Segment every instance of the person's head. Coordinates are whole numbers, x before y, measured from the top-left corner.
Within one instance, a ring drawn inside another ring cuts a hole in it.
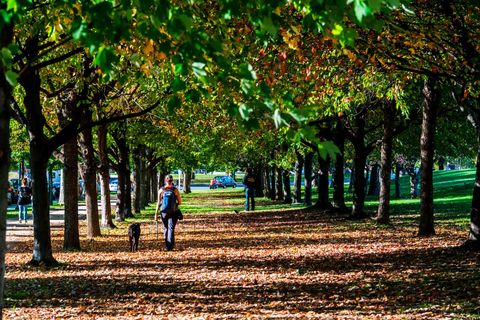
[[[168,185],[172,184],[174,180],[172,175],[168,174],[165,178],[165,184],[169,184]]]
[[[28,180],[25,176],[22,180],[22,185],[25,186],[27,185],[28,181]]]
[[[246,173],[248,174],[252,174],[252,172],[253,172],[251,167],[249,167],[246,169]]]

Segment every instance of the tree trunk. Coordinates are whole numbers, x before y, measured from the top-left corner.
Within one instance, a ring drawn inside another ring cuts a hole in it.
[[[63,180],[64,174],[64,168],[62,168],[61,171],[61,177],[62,177],[60,181],[60,190],[59,195],[58,204],[61,205],[65,204],[65,199],[64,201],[65,196],[64,183],[64,178]],[[77,178],[78,176],[78,163],[77,165]],[[77,145],[77,143],[74,144]],[[74,155],[77,156],[77,155],[78,154]],[[76,138],[75,139],[76,141]],[[77,160],[78,162],[78,159]],[[77,183],[78,185],[78,182]]]
[[[33,256],[30,263],[34,265],[44,264],[46,266],[56,265],[57,261],[53,258],[51,242],[51,238],[48,195],[47,176],[46,177],[48,158],[45,158],[44,147],[44,143],[38,143],[35,138],[30,141],[30,161],[32,180],[33,197],[32,207],[34,231],[34,239]]]
[[[141,160],[140,147],[136,147],[133,152],[134,170],[134,199],[133,203],[134,213],[140,213],[141,209],[140,202],[141,204]]]
[[[270,169],[268,165],[265,165],[263,169],[264,182],[263,186],[264,192],[264,196],[266,197],[270,197],[271,193],[270,182]]]
[[[7,200],[8,180],[8,176],[10,161],[10,127],[9,129],[10,116],[8,110],[8,105],[11,95],[11,86],[6,82],[5,69],[0,65],[0,318],[3,318],[4,300],[5,264],[6,242],[7,211],[8,205]],[[9,24],[4,24],[0,32],[0,47],[4,48],[13,40],[13,27]],[[2,3],[0,9],[5,9],[6,4]]]
[[[336,154],[335,161],[335,172],[333,178],[333,206],[338,209],[342,210],[346,209],[344,193],[344,160],[345,138],[345,134],[343,124],[343,119],[339,118],[336,125],[335,136],[334,142],[339,149],[339,153]]]
[[[475,184],[473,188],[472,205],[470,215],[470,225],[468,239],[465,245],[471,247],[480,248],[480,146],[477,151]]]
[[[107,125],[102,125],[98,127],[98,148],[99,160],[100,164],[99,167],[99,171],[101,187],[101,203],[102,211],[101,226],[105,228],[115,228],[112,218],[111,205],[110,189],[109,185],[110,181],[110,170],[108,161],[107,144],[107,132],[108,130]]]
[[[118,187],[121,193],[117,192],[117,208],[122,221],[126,218],[133,218],[133,214],[131,210],[128,210],[128,199],[130,192],[130,188],[129,184],[130,180],[129,159],[129,150],[127,142],[127,138],[124,131],[121,131],[114,135],[115,142],[118,148],[118,174],[119,176]],[[122,177],[122,184],[120,184],[120,174]],[[119,217],[116,215],[115,220]]]
[[[391,179],[390,177],[392,169],[393,145],[393,135],[395,111],[395,103],[393,102],[388,104],[384,108],[384,119],[383,124],[384,130],[381,147],[381,153],[380,190],[379,203],[376,220],[378,223],[385,224],[390,224],[390,214],[389,210],[390,206],[390,187]]]
[[[152,203],[156,202],[157,198],[158,190],[159,190],[158,183],[158,173],[157,168],[156,166],[151,169],[151,180],[150,187],[151,185],[150,198],[151,196],[150,200]]]
[[[355,168],[353,164],[352,167],[350,170],[350,178],[348,190],[348,193],[353,193],[353,188],[355,180],[355,174],[354,172]]]
[[[329,166],[330,160],[328,156],[325,160],[323,157],[319,156],[318,162],[319,166],[318,177],[318,186],[317,184],[318,192],[318,199],[315,204],[315,208],[322,209],[328,209],[332,207],[329,201]]]
[[[125,194],[125,217],[134,217],[133,211],[132,208],[132,189],[131,172],[130,165],[129,161],[128,161],[126,169]]]
[[[263,188],[264,184],[264,178],[263,174],[264,168],[263,166],[256,166],[254,169],[254,173],[256,177],[255,196],[258,197],[264,197],[264,192]]]
[[[380,166],[376,160],[372,166],[369,186],[368,195],[373,196],[378,196],[380,191],[380,179],[379,175],[380,171]]]
[[[288,170],[283,170],[282,176],[283,180],[284,198],[284,203],[287,204],[291,204],[292,202],[291,184],[290,179],[290,171]]]
[[[301,188],[302,176],[302,172],[304,161],[303,155],[300,152],[296,151],[296,160],[294,168],[294,183],[293,202],[296,204],[302,203],[302,192]]]
[[[283,170],[281,167],[277,167],[276,170],[276,191],[277,189],[276,196],[277,200],[282,201],[284,200],[283,181]]]
[[[434,224],[433,189],[433,174],[434,142],[436,122],[436,116],[439,98],[437,86],[437,79],[433,77],[429,77],[425,82],[423,90],[424,99],[422,117],[422,130],[420,142],[421,172],[421,187],[420,222],[418,235],[423,236],[435,235]]]
[[[365,196],[366,196],[365,192],[366,178],[364,174],[367,155],[363,143],[357,143],[355,150],[354,164],[353,175],[354,179],[353,186],[353,193],[352,218],[357,219],[362,219],[366,217],[366,213],[364,211]]]
[[[396,199],[400,199],[402,197],[401,193],[400,182],[400,177],[401,165],[397,160],[395,167],[395,197]]]
[[[56,265],[57,261],[53,258],[51,242],[51,237],[48,194],[47,177],[47,168],[48,160],[53,151],[47,143],[43,130],[45,126],[46,120],[42,112],[42,107],[40,97],[40,92],[41,82],[38,70],[28,65],[23,71],[19,79],[20,83],[25,90],[24,103],[26,110],[26,114],[28,125],[30,145],[30,161],[32,180],[33,194],[32,211],[33,215],[34,235],[33,255],[30,263],[34,265],[42,264],[47,266]],[[39,52],[38,43],[38,37],[34,37],[27,40],[26,49],[30,57],[37,57]]]
[[[276,167],[274,166],[272,167],[271,168],[271,175],[270,173],[271,179],[270,198],[272,200],[276,200]]]
[[[141,152],[141,171],[140,178],[141,176],[140,187],[141,191],[140,192],[140,208],[143,209],[148,205],[149,196],[149,192],[148,185],[149,183],[146,160],[145,158],[146,154],[145,146],[141,145],[143,146],[140,146]]]
[[[85,129],[80,135],[80,141],[84,162],[82,166],[84,181],[86,209],[87,209],[87,237],[90,238],[101,236],[98,210],[98,206],[96,182],[96,162],[94,154],[93,140],[92,133],[92,129]],[[91,121],[91,114],[86,114],[87,121]]]
[[[118,173],[117,171],[118,177],[118,186],[117,197],[116,206],[115,219],[118,223],[125,220],[125,186],[126,178],[125,171],[119,168]]]
[[[307,207],[312,205],[312,189],[313,169],[312,171],[314,152],[310,152],[306,154],[304,162],[304,174],[305,184],[304,182],[305,192],[304,203]]]
[[[62,176],[64,193],[64,242],[63,246],[64,250],[80,250],[79,223],[78,203],[79,197],[78,180],[78,151],[77,138],[76,137],[63,145],[64,161],[64,168]]]
[[[191,189],[190,187],[191,183],[192,169],[188,167],[187,167],[184,172],[184,176],[183,191],[186,194],[191,193]]]

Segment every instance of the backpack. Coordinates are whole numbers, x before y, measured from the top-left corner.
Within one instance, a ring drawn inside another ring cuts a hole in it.
[[[173,214],[175,210],[176,200],[175,192],[174,192],[176,188],[174,186],[173,188],[165,189],[164,187],[162,197],[161,212],[164,213],[169,214]]]
[[[30,195],[28,191],[27,187],[20,187],[20,191],[19,204],[23,205],[28,204],[30,204],[31,198],[30,200]]]

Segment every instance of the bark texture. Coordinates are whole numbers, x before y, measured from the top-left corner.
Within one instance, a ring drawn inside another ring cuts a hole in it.
[[[381,159],[380,182],[380,187],[379,204],[376,219],[378,223],[385,224],[390,223],[390,188],[391,182],[390,176],[392,169],[393,145],[393,135],[395,111],[395,105],[391,103],[384,106],[383,121],[383,129],[384,129],[381,147]]]
[[[435,234],[434,225],[433,189],[434,142],[436,122],[436,118],[439,99],[439,95],[437,87],[437,79],[433,77],[428,77],[424,85],[423,92],[424,98],[422,114],[422,130],[420,142],[421,172],[421,188],[420,221],[418,234],[422,236],[429,236]]]

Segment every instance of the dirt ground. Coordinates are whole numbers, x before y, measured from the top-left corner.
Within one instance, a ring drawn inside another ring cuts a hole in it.
[[[82,252],[62,252],[62,229],[53,230],[53,255],[62,264],[52,269],[36,268],[25,265],[31,258],[32,236],[18,237],[8,245],[4,316],[8,319],[243,319],[465,319],[480,318],[480,255],[459,249],[467,234],[463,228],[453,227],[437,228],[437,236],[426,238],[415,237],[416,227],[399,224],[392,228],[379,228],[371,221],[356,222],[319,212],[285,211],[263,211],[252,213],[211,213],[187,217],[177,225],[176,251],[164,252],[161,227],[158,241],[154,222],[143,222],[139,252],[128,253],[127,223],[114,230],[103,230],[104,236],[91,241],[82,238]],[[85,226],[83,221],[81,234],[85,234]]]

